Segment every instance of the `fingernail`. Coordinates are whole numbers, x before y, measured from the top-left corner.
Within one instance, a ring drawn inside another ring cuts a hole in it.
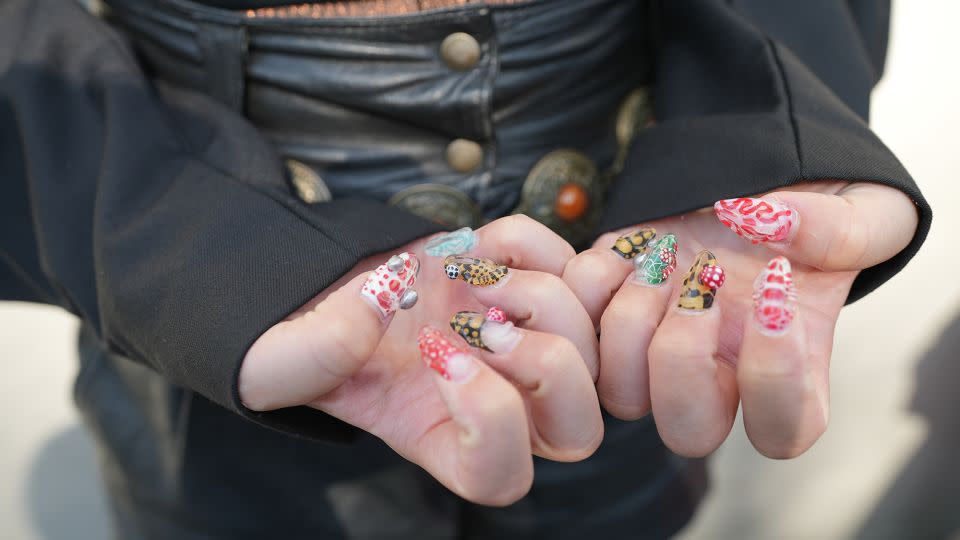
[[[757,277],[754,283],[753,301],[754,309],[754,317],[761,333],[770,336],[776,336],[783,335],[787,330],[796,313],[796,292],[789,260],[781,255],[772,259]]]
[[[472,347],[484,349],[499,354],[505,354],[514,350],[524,335],[511,322],[507,321],[505,313],[499,308],[493,306],[485,315],[476,312],[466,311],[457,312],[451,319],[450,324],[452,329]]]
[[[500,265],[488,259],[454,255],[450,255],[445,258],[443,262],[445,273],[452,280],[461,279],[471,285],[479,287],[492,286],[507,278],[508,270],[506,266]]]
[[[469,227],[465,227],[455,231],[436,236],[427,241],[425,245],[425,253],[430,256],[437,257],[445,257],[451,255],[457,255],[465,253],[473,249],[477,243],[477,236],[473,230]]]
[[[725,274],[723,268],[718,265],[716,257],[712,252],[705,250],[698,253],[688,273],[683,280],[678,305],[682,309],[692,313],[700,312],[710,309],[714,302],[715,296],[718,290],[723,284],[725,280]]]
[[[476,374],[479,369],[475,359],[449,342],[436,327],[424,326],[420,331],[418,338],[418,345],[424,362],[444,379],[461,384],[468,382]]]
[[[399,308],[410,309],[416,302],[417,297],[416,292],[412,289],[419,271],[419,261],[416,256],[407,252],[392,257],[385,263],[376,268],[362,286],[361,295],[371,303],[380,313],[382,317],[386,317],[393,313]]]
[[[611,248],[617,254],[626,259],[632,259],[638,255],[647,251],[652,243],[656,235],[656,229],[651,227],[643,227],[632,233],[619,237]]]
[[[754,244],[765,242],[786,242],[791,239],[799,222],[799,214],[794,210],[774,199],[739,198],[717,201],[714,205],[714,209],[719,221],[740,236]]]
[[[664,283],[676,268],[676,256],[678,248],[676,238],[673,234],[666,234],[652,245],[647,252],[635,260],[635,278],[637,282],[649,286],[658,286]]]

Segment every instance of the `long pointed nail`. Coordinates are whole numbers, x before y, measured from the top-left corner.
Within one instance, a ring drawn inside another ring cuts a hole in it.
[[[482,287],[495,285],[506,278],[508,274],[508,268],[489,259],[452,255],[446,257],[443,261],[444,269],[447,277],[453,280],[460,279],[474,286]]]
[[[484,349],[499,354],[505,354],[514,350],[524,336],[511,322],[507,321],[503,311],[493,306],[485,315],[476,312],[466,311],[457,312],[451,319],[450,324],[452,329],[472,347]]]
[[[799,214],[794,210],[776,200],[770,200],[751,198],[736,198],[717,201],[714,205],[714,209],[719,221],[743,238],[755,244],[766,242],[787,242],[792,238],[799,222]]]
[[[468,382],[478,372],[479,368],[474,358],[449,342],[436,327],[424,326],[420,331],[418,338],[418,345],[424,362],[444,379],[461,384]]]
[[[639,258],[635,259],[635,280],[641,284],[655,287],[664,283],[676,268],[676,256],[678,247],[675,235],[671,234],[666,234],[657,241],[650,247],[648,252]]]
[[[689,312],[701,312],[711,308],[718,290],[723,284],[725,280],[725,274],[723,268],[718,264],[716,256],[710,251],[704,250],[699,252],[682,283],[681,291],[678,303],[678,307]]]
[[[790,263],[786,257],[778,256],[771,260],[758,275],[754,283],[753,301],[754,309],[754,319],[762,333],[769,336],[777,336],[785,334],[796,313],[796,291],[792,276],[792,271]]]
[[[424,248],[427,255],[434,257],[443,257],[462,254],[474,249],[477,243],[477,234],[469,227],[465,227],[455,231],[436,236],[427,241]]]
[[[416,303],[417,294],[412,289],[419,271],[419,260],[411,253],[405,252],[390,258],[386,263],[379,266],[367,279],[361,289],[361,295],[366,299],[378,310],[382,317],[386,317],[395,312],[399,308],[408,309]]]
[[[625,259],[632,259],[639,255],[648,251],[656,235],[656,229],[651,227],[643,227],[632,233],[619,237],[611,248],[613,252]]]

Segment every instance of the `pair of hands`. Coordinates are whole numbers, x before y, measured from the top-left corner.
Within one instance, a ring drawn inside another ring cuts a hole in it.
[[[448,278],[441,259],[424,255],[425,238],[398,249],[420,258],[419,302],[410,310],[386,315],[361,294],[373,268],[389,259],[389,254],[363,261],[350,273],[260,337],[249,350],[240,372],[239,392],[246,407],[259,411],[306,404],[372,433],[462,497],[481,504],[507,505],[527,493],[533,480],[532,454],[556,461],[580,461],[594,452],[604,437],[600,406],[621,419],[637,419],[653,411],[664,444],[684,456],[705,456],[717,448],[729,433],[741,402],[747,434],[760,453],[777,459],[798,456],[813,444],[826,428],[828,413],[828,371],[835,322],[857,272],[889,258],[907,246],[918,223],[913,203],[899,191],[875,184],[818,182],[763,196],[781,201],[801,217],[788,241],[754,245],[727,230],[707,209],[644,224],[677,236],[679,272],[658,287],[645,287],[633,280],[634,265],[609,249],[624,231],[602,235],[591,248],[579,254],[552,231],[525,216],[509,216],[476,230],[477,244],[468,255],[491,259],[510,268],[507,278],[495,286],[476,287]],[[773,337],[754,324],[752,292],[755,277],[776,254],[790,259],[797,292],[795,316],[784,334]],[[685,271],[702,248],[713,252],[725,271],[725,282],[711,308],[692,316],[675,307]],[[449,320],[458,311],[486,312],[489,306],[500,306],[517,325],[491,325],[489,350],[470,347],[450,329]],[[421,333],[422,326],[431,325],[436,331]]]

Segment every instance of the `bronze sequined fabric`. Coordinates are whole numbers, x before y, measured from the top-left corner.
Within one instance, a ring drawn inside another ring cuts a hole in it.
[[[338,1],[319,3],[306,3],[277,7],[271,7],[246,10],[246,16],[252,18],[289,18],[293,17],[308,18],[363,17],[410,14],[424,11],[473,4],[483,4],[496,5],[521,3],[528,0],[338,0]]]

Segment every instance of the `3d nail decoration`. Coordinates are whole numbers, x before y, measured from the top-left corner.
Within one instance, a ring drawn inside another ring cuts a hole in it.
[[[493,306],[488,309],[485,318],[490,321],[504,323],[502,322],[507,322],[507,317],[504,311],[500,308],[496,306]]]
[[[723,268],[718,265],[717,258],[712,252],[704,250],[697,255],[690,269],[682,283],[678,307],[682,309],[697,312],[709,309],[713,304],[717,291],[723,284],[725,280],[725,274]]]
[[[796,211],[777,201],[751,198],[736,198],[723,200],[715,202],[714,209],[719,221],[740,236],[755,244],[763,242],[784,242],[789,240],[797,225],[799,217]]]
[[[771,260],[754,281],[753,303],[755,320],[763,334],[771,336],[781,335],[787,331],[796,314],[796,292],[789,260],[781,255]]]
[[[496,284],[507,276],[508,270],[507,266],[499,265],[488,259],[452,255],[446,257],[443,262],[445,272],[448,278],[453,280],[460,279],[474,286],[482,287]]]
[[[455,231],[434,237],[427,241],[425,245],[425,253],[430,256],[437,257],[446,257],[450,255],[459,255],[467,252],[473,249],[477,243],[477,234],[469,227],[465,227]]]
[[[611,248],[615,253],[628,260],[648,251],[649,247],[656,235],[656,229],[651,227],[644,227],[632,233],[619,237]]]
[[[512,322],[507,321],[506,314],[499,308],[491,306],[486,315],[477,312],[463,311],[457,313],[451,318],[450,327],[467,342],[470,346],[498,353],[505,353],[513,350],[523,336],[514,326]]]
[[[430,326],[424,326],[420,331],[418,338],[418,345],[423,361],[433,370],[446,380],[463,383],[470,379],[478,369],[473,359],[466,353],[455,346],[447,340],[437,328]]]
[[[672,234],[667,234],[653,244],[647,253],[635,259],[636,268],[635,273],[636,280],[642,284],[653,286],[657,286],[665,282],[676,268],[676,256],[678,248],[676,237]]]
[[[419,261],[416,256],[408,252],[404,252],[391,258],[375,270],[362,286],[361,295],[368,300],[380,311],[381,315],[385,317],[400,309],[408,309],[417,303],[418,296],[413,287],[419,271]]]

